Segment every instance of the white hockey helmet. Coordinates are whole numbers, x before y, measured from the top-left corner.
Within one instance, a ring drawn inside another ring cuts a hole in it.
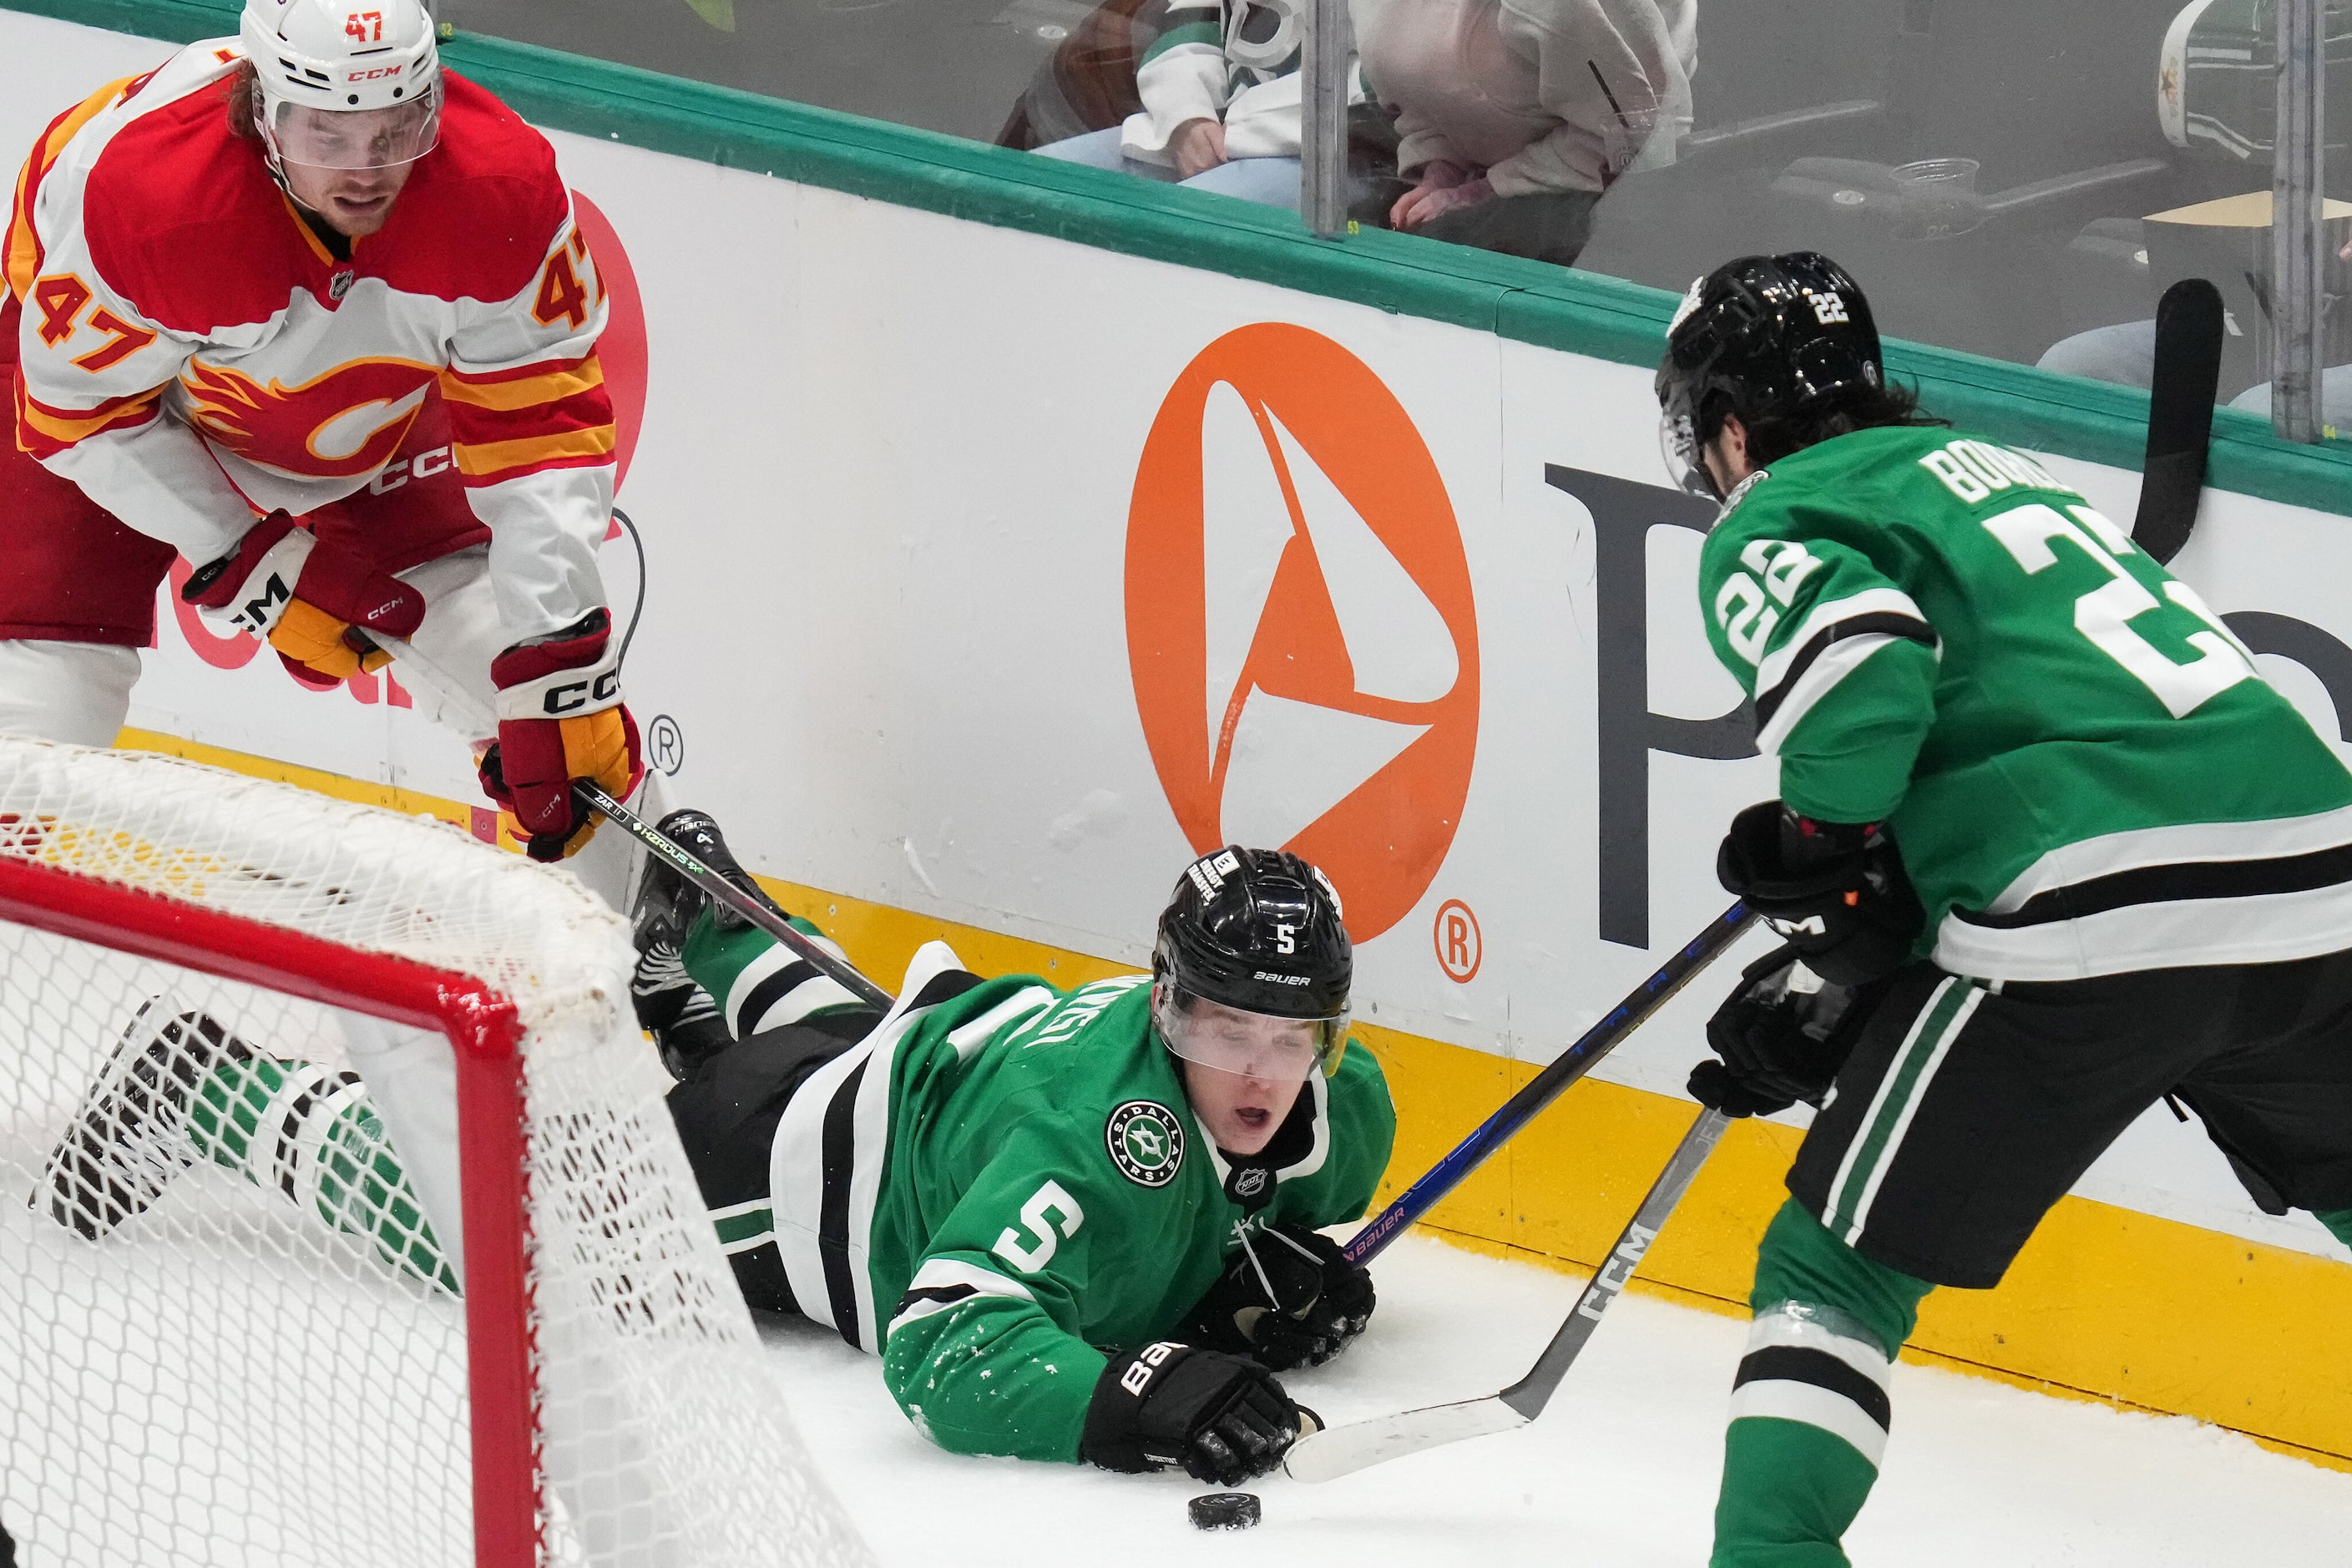
[[[256,104],[257,128],[273,167],[284,163],[347,170],[409,163],[437,144],[442,93],[434,18],[421,0],[245,0],[239,35],[259,88]]]

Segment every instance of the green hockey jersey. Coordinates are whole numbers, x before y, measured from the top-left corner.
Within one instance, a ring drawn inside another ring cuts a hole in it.
[[[1784,458],[1736,490],[1704,545],[1701,605],[1716,654],[1754,700],[1761,751],[1780,758],[1781,797],[1796,812],[1833,822],[1888,821],[1928,915],[1919,951],[1949,972],[1989,979],[2051,981],[2170,966],[2289,960],[2352,947],[2352,775],[2200,596],[2135,547],[2126,532],[2027,456],[1943,428],[1879,427],[1838,437]]]
[[[772,1146],[768,1212],[717,1215],[731,1250],[773,1237],[801,1309],[882,1358],[886,1383],[912,1422],[950,1450],[1075,1461],[1087,1406],[1109,1349],[1136,1348],[1167,1336],[1223,1270],[1242,1223],[1325,1226],[1361,1215],[1391,1154],[1395,1120],[1384,1079],[1370,1050],[1351,1045],[1333,1078],[1312,1077],[1269,1147],[1246,1163],[1228,1163],[1192,1112],[1176,1064],[1149,1026],[1149,976],[1123,975],[1064,992],[1032,975],[973,982],[942,943],[919,952],[897,1008],[861,1045],[821,1068],[793,1095]],[[695,979],[731,1004],[777,963],[758,932],[717,944],[705,934],[687,952]]]

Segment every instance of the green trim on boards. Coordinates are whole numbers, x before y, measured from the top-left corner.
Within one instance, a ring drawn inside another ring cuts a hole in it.
[[[1622,280],[1375,230],[1320,242],[1288,213],[933,133],[505,40],[460,34],[444,50],[448,62],[541,125],[925,210],[1445,322],[1532,344],[1646,368],[1656,363],[1675,295]],[[1918,384],[1929,410],[1993,439],[2137,471],[2144,450],[2147,394],[1926,345],[1890,342],[1889,371]],[[2224,408],[2215,416],[2210,485],[2322,511],[2352,516],[2352,441],[2309,447],[2283,441],[2257,416]],[[238,7],[228,0],[0,0],[1,8],[178,43],[234,33]]]

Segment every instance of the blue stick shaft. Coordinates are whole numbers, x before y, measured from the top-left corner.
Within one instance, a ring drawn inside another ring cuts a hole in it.
[[[1377,1255],[1636,1028],[1748,929],[1757,918],[1743,903],[1736,902],[1631,994],[1358,1233],[1343,1250],[1350,1262],[1361,1264]]]

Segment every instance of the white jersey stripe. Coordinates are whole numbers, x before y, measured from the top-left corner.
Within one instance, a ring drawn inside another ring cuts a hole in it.
[[[1843,1238],[1850,1247],[1855,1243],[1866,1226],[1869,1214],[1886,1174],[1897,1158],[1906,1134],[1940,1068],[1987,993],[1979,987],[1969,986],[1968,994],[1946,1026],[1937,1035],[1930,1056],[1906,1095],[1894,1127],[1867,1178]],[[1867,1125],[1857,1133],[1857,1145],[1868,1140],[1870,1129]],[[1888,1073],[1891,1080],[1899,1075],[1900,1060]]]
[[[1885,1390],[1891,1387],[1891,1364],[1875,1345],[1838,1332],[1816,1321],[1793,1315],[1784,1308],[1769,1311],[1754,1321],[1746,1352],[1784,1347],[1819,1351],[1833,1356]]]
[[[741,1034],[748,1035],[796,1023],[820,1009],[857,1004],[861,999],[838,982],[822,973],[811,976],[772,1003]]]
[[[1034,1301],[1034,1292],[1022,1282],[960,1259],[933,1258],[926,1260],[909,1283],[908,1293],[968,1286],[973,1294],[953,1302],[932,1299],[911,1301],[889,1322],[885,1338],[900,1327],[950,1309],[975,1297],[992,1297]]]
[[[1951,986],[1963,982],[1948,976],[1930,994],[1915,1016],[1910,1028],[1882,1077],[1828,1187],[1828,1199],[1822,1217],[1824,1225],[1836,1231],[1842,1217],[1837,1208],[1839,1195],[1844,1191],[1872,1128],[1875,1126],[1900,1075],[1902,1065],[1912,1052],[1921,1032]]]
[[[2007,981],[2035,982],[2064,981],[2169,967],[2274,963],[2320,956],[2352,947],[2352,882],[2298,891],[2136,904],[2062,921],[2006,929],[1979,926],[1948,914],[1939,925],[1932,962],[1953,973]]]
[[[1846,678],[1883,647],[1909,640],[1881,633],[1868,633],[1846,638],[1832,645],[1798,677],[1769,720],[1759,730],[1757,746],[1764,755],[1777,756],[1783,742],[1808,712]]]
[[[2266,859],[2298,856],[2352,843],[2352,806],[2302,816],[2237,822],[2195,823],[2131,830],[2095,837],[2052,849],[2034,861],[1991,901],[1987,913],[2013,913],[2039,893],[2123,871],[2147,867],[2188,863]]]
[[[1844,1396],[1808,1383],[1759,1379],[1741,1385],[1732,1394],[1729,1414],[1732,1420],[1760,1417],[1782,1419],[1814,1426],[1837,1436],[1857,1450],[1875,1468],[1881,1464],[1888,1435],[1871,1416]]]
[[[1759,702],[1767,699],[1786,680],[1790,666],[1819,634],[1840,623],[1865,616],[1884,614],[1902,615],[1928,625],[1915,600],[1892,586],[1874,588],[1814,606],[1799,630],[1758,665],[1754,690]]]
[[[961,1058],[967,1058],[1013,1020],[1053,1004],[1057,994],[1048,987],[1034,986],[1022,990],[979,1016],[959,1026],[945,1037]]]

